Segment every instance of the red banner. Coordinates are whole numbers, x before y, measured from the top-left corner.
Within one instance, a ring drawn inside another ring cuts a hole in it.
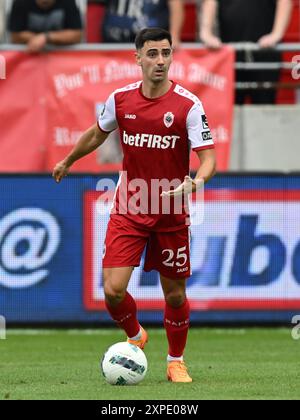
[[[51,171],[56,162],[60,160],[71,150],[83,131],[96,122],[97,116],[110,93],[114,90],[141,79],[141,69],[136,65],[133,51],[62,51],[39,55],[28,55],[24,53],[2,53],[7,61],[7,79],[0,81],[0,104],[1,126],[0,158],[0,171]],[[226,47],[220,51],[212,52],[201,50],[182,50],[175,53],[169,77],[191,91],[200,98],[203,103],[217,147],[218,170],[227,170],[228,166],[232,131],[233,103],[234,90],[233,85],[234,74],[233,70],[234,54],[232,50]],[[113,133],[104,145],[98,150],[75,164],[73,171],[93,172],[119,170],[121,166],[122,155],[117,133]],[[198,168],[198,157],[192,153],[192,169]]]
[[[30,56],[26,54],[13,52],[3,53],[0,54],[6,59],[6,80],[0,80],[0,125],[1,129],[0,152],[0,172],[23,172],[42,171],[46,169],[45,154],[45,140],[47,132],[46,119],[45,85],[44,74],[44,56]]]

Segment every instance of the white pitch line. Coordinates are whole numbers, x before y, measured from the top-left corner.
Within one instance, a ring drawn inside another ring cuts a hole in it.
[[[123,331],[115,330],[104,329],[94,330],[58,330],[36,329],[7,329],[7,335],[16,336],[14,335],[33,336],[51,336],[59,334],[62,335],[64,334],[69,335],[108,335],[112,334],[117,335],[124,335]]]

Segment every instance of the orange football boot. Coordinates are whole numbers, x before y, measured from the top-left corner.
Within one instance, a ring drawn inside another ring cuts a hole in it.
[[[134,340],[127,338],[127,342],[138,347],[143,350],[145,346],[148,341],[148,334],[141,326],[141,339],[137,340]]]
[[[192,378],[189,375],[187,371],[187,367],[183,361],[170,361],[172,362],[168,362],[167,370],[167,374],[168,380],[172,382],[183,383],[188,383],[192,382]]]

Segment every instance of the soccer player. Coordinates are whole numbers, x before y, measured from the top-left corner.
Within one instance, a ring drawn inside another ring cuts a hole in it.
[[[183,355],[187,340],[190,314],[189,304],[186,295],[186,283],[190,273],[190,260],[188,214],[185,205],[181,213],[171,206],[169,212],[165,212],[165,200],[172,202],[185,197],[199,188],[215,174],[216,162],[214,146],[206,117],[200,100],[191,93],[168,78],[168,73],[172,60],[172,41],[170,33],[160,28],[151,28],[140,31],[136,38],[136,63],[141,66],[143,77],[141,81],[117,90],[109,96],[98,122],[85,132],[71,153],[54,167],[53,177],[59,183],[74,162],[96,149],[105,141],[109,134],[118,127],[124,155],[123,170],[116,192],[105,239],[103,263],[103,275],[106,306],[111,316],[126,333],[129,342],[143,349],[148,339],[148,334],[140,325],[137,318],[137,307],[134,299],[126,290],[135,266],[139,266],[143,250],[147,246],[144,270],[149,271],[154,269],[158,271],[165,300],[164,324],[166,331],[169,347],[167,359],[167,378],[173,382],[192,382],[183,359]],[[198,154],[200,165],[194,180],[189,177],[189,158],[190,148]],[[149,203],[139,196],[143,204],[137,204],[135,185],[140,185]],[[167,185],[167,189],[160,188],[158,198],[152,187],[155,180],[161,182],[160,186]],[[156,199],[158,203],[159,211],[151,206]]]

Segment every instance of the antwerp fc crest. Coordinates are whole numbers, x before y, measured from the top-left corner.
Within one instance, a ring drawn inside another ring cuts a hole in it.
[[[172,112],[169,112],[164,115],[164,123],[167,128],[171,127],[174,121],[175,116],[174,115]]]

